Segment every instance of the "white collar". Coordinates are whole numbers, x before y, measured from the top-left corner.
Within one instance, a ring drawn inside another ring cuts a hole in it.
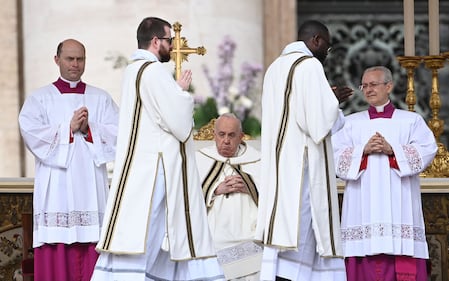
[[[147,50],[142,49],[138,49],[130,56],[131,60],[139,60],[143,59],[144,60],[155,61],[159,61],[155,54]]]
[[[282,52],[282,55],[293,52],[301,52],[311,56],[313,56],[313,53],[308,48],[303,41],[295,41],[297,42],[293,42],[287,45]]]
[[[375,106],[377,112],[384,112],[384,110],[385,106],[389,104],[390,102],[391,101],[386,101],[388,102],[383,105],[379,106]]]
[[[70,88],[76,88],[77,84],[82,80],[74,81],[70,81],[66,79],[65,79],[62,77],[60,77],[61,80],[69,84],[70,86]]]
[[[217,150],[215,143],[211,146],[200,149],[201,153],[215,160],[231,164],[231,165],[236,164],[242,164],[256,162],[260,160],[260,152],[251,146],[249,146],[244,142],[239,145],[238,155],[234,157],[227,158],[220,155]]]

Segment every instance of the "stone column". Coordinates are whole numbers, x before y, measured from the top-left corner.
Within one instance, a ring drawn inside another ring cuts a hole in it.
[[[18,115],[21,105],[21,99],[22,79],[20,74],[21,70],[22,61],[20,53],[21,45],[20,47],[21,13],[21,0],[10,1],[2,0],[0,12],[0,49],[2,52],[2,62],[0,65],[0,103],[2,106],[2,110],[0,114],[0,149],[0,177],[17,177],[22,176],[21,167],[23,153],[21,139],[18,126]]]
[[[279,55],[282,50],[287,44],[296,40],[297,34],[297,21],[296,0],[264,0],[263,4],[264,12],[264,32],[263,36],[264,44],[264,63],[266,69]]]

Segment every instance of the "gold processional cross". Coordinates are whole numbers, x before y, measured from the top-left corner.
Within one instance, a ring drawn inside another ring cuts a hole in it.
[[[181,63],[187,60],[188,55],[193,54],[203,55],[206,53],[206,49],[202,46],[197,48],[189,48],[187,42],[186,38],[180,36],[181,28],[182,25],[178,22],[173,23],[173,29],[175,33],[175,37],[173,39],[173,48],[171,52],[171,58],[175,63],[175,75],[176,81],[180,77],[181,73]]]

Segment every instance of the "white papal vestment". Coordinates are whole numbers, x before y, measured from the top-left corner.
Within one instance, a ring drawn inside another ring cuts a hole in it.
[[[209,224],[219,260],[224,270],[227,279],[242,278],[237,280],[259,280],[258,273],[260,269],[262,254],[262,246],[253,242],[255,234],[257,219],[258,192],[257,187],[259,183],[260,169],[260,152],[244,142],[239,146],[235,156],[229,158],[221,156],[218,152],[215,144],[201,149],[197,154],[197,159],[208,215]],[[225,177],[231,175],[240,175],[248,188],[248,193],[237,193],[214,195],[216,189],[220,183],[224,181]]]

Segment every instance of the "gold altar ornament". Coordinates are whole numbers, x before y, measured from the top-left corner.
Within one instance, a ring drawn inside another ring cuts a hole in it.
[[[397,58],[401,66],[407,70],[407,89],[406,102],[408,106],[408,110],[415,112],[414,107],[416,103],[416,97],[414,85],[414,78],[415,70],[420,63],[422,62],[422,58],[417,56],[398,56]]]
[[[428,122],[429,127],[433,131],[438,147],[437,153],[432,163],[422,174],[422,176],[439,177],[449,177],[449,153],[444,145],[440,142],[440,137],[443,131],[444,125],[444,121],[438,117],[441,106],[441,102],[438,85],[438,69],[442,68],[445,62],[445,56],[434,55],[432,56],[425,56],[423,58],[425,65],[432,73],[432,86],[430,100],[429,104],[432,112],[432,118]]]
[[[415,70],[420,63],[424,62],[425,67],[431,71],[432,77],[432,84],[429,103],[432,114],[431,118],[427,123],[434,135],[438,148],[436,155],[432,162],[427,169],[420,174],[421,177],[437,178],[444,177],[449,177],[449,153],[444,144],[440,141],[440,137],[443,132],[444,126],[444,120],[439,118],[439,113],[441,106],[441,102],[438,84],[438,69],[442,68],[445,62],[445,52],[441,55],[423,56],[398,56],[397,58],[401,66],[407,70],[407,92],[406,101],[409,111],[415,111],[414,106],[416,103],[416,97],[414,85],[414,76]]]
[[[172,44],[173,44],[173,48],[171,52],[171,58],[175,63],[175,75],[176,81],[180,77],[181,73],[181,63],[187,60],[188,55],[193,54],[203,55],[206,53],[206,49],[203,46],[195,48],[190,48],[185,37],[181,37],[180,33],[182,25],[178,22],[173,23],[173,29],[175,33]]]

